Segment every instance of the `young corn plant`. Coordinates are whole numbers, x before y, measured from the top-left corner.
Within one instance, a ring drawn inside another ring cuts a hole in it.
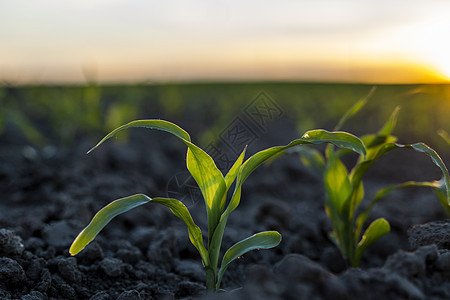
[[[330,234],[331,239],[339,248],[342,254],[353,267],[358,267],[365,249],[390,231],[390,225],[386,219],[380,218],[373,221],[361,235],[362,230],[372,208],[379,200],[396,189],[416,186],[433,188],[441,196],[441,200],[447,209],[450,204],[449,184],[449,174],[445,165],[439,156],[433,149],[422,143],[403,145],[396,143],[397,138],[391,135],[396,122],[399,109],[396,108],[389,119],[377,133],[366,135],[360,138],[354,136],[355,145],[362,148],[357,161],[353,168],[349,171],[340,159],[342,155],[349,153],[348,149],[335,149],[332,144],[327,145],[324,157],[317,149],[307,148],[297,149],[303,163],[322,174],[325,188],[325,210],[331,221],[333,230]],[[409,148],[428,155],[435,164],[441,169],[443,176],[442,180],[430,182],[419,182],[411,181],[386,187],[378,191],[367,207],[358,214],[358,209],[364,197],[363,177],[376,160],[391,150]],[[340,130],[345,121],[359,111],[367,101],[367,97],[357,102],[340,120],[334,130]]]
[[[281,240],[281,236],[278,232],[272,231],[261,232],[251,236],[235,244],[224,253],[220,268],[218,269],[219,254],[223,235],[228,216],[239,204],[241,193],[241,186],[247,177],[257,165],[247,166],[242,164],[246,150],[244,149],[225,177],[221,173],[210,156],[204,151],[192,143],[188,133],[173,123],[161,120],[138,120],[119,127],[103,138],[90,152],[121,130],[132,127],[143,127],[162,130],[174,135],[184,142],[188,148],[186,158],[187,168],[197,183],[202,193],[206,208],[208,227],[208,240],[207,247],[205,247],[201,230],[194,222],[186,206],[178,200],[167,198],[151,198],[143,194],[138,194],[116,200],[106,206],[97,213],[89,224],[76,238],[70,248],[70,254],[75,255],[85,248],[114,217],[141,205],[149,203],[159,203],[169,208],[175,216],[183,220],[187,226],[190,241],[198,251],[206,271],[206,285],[208,290],[214,291],[219,289],[223,275],[229,264],[238,257],[254,249],[267,249],[277,246]],[[227,191],[235,180],[238,177],[232,199],[226,208],[226,201]]]
[[[81,231],[72,244],[69,251],[72,255],[76,255],[85,248],[114,217],[141,205],[149,203],[157,203],[168,207],[174,215],[183,220],[187,226],[190,241],[199,253],[206,272],[206,286],[208,290],[215,291],[219,289],[223,275],[230,263],[240,256],[254,249],[267,249],[277,246],[281,240],[281,235],[275,231],[268,231],[255,234],[235,244],[226,251],[222,258],[220,269],[218,265],[221,243],[228,218],[231,212],[236,209],[240,202],[242,185],[251,173],[264,162],[280,154],[289,148],[304,144],[312,144],[329,143],[355,151],[362,155],[365,151],[361,142],[352,135],[341,132],[331,133],[324,130],[311,130],[303,138],[292,141],[289,145],[269,148],[255,154],[243,162],[246,150],[245,148],[224,178],[216,166],[212,158],[204,151],[192,143],[188,133],[173,123],[161,120],[139,120],[128,123],[114,130],[102,139],[90,152],[120,131],[132,127],[143,127],[165,131],[174,135],[187,145],[186,165],[189,171],[197,183],[203,195],[207,216],[207,242],[205,246],[201,229],[196,225],[185,205],[178,200],[167,198],[151,198],[142,194],[138,194],[116,200],[99,211],[85,229]],[[233,193],[227,206],[227,192],[234,181],[236,181]]]

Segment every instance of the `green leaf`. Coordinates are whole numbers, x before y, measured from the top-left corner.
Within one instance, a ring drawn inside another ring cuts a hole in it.
[[[380,136],[390,136],[392,132],[396,125],[398,117],[398,114],[400,110],[400,108],[398,105],[394,110],[390,116],[388,120],[378,132],[377,135]]]
[[[439,181],[429,182],[422,182],[410,181],[399,184],[391,185],[381,189],[376,193],[374,197],[370,202],[366,209],[358,216],[356,223],[357,230],[356,231],[356,235],[359,236],[362,227],[364,223],[368,217],[374,205],[378,203],[381,199],[385,197],[395,190],[400,189],[411,187],[429,187],[434,189],[442,193],[445,192],[445,186],[443,186],[443,180]]]
[[[337,210],[340,215],[343,215],[343,209],[352,192],[352,188],[351,183],[349,179],[347,170],[343,163],[336,157],[333,154],[328,161],[326,170],[324,174],[324,182],[326,191],[330,201]]]
[[[359,206],[364,197],[364,187],[363,182],[360,182],[358,186],[357,187],[353,186],[352,187],[353,189],[349,203],[350,206],[346,208],[348,212],[348,217],[353,218],[357,209]]]
[[[415,143],[417,144],[408,145],[405,147],[410,147],[417,151],[427,154],[432,160],[441,170],[443,174],[444,178],[445,193],[447,197],[447,201],[450,206],[450,178],[448,170],[439,155],[430,147],[423,143]]]
[[[242,165],[246,150],[247,147],[245,147],[245,148],[240,155],[233,165],[230,169],[225,177],[225,181],[227,189],[228,190],[231,185],[236,178],[239,170],[241,166]]]
[[[367,218],[373,206],[383,197],[387,195],[396,189],[414,186],[425,187],[431,187],[439,190],[438,195],[441,203],[444,197],[445,198],[445,202],[450,203],[450,199],[449,195],[450,191],[449,174],[445,165],[437,153],[433,149],[422,143],[419,143],[411,145],[403,145],[392,143],[388,143],[381,146],[371,159],[361,162],[352,170],[351,177],[352,183],[360,182],[365,173],[377,159],[389,151],[394,149],[411,148],[415,150],[426,154],[431,157],[432,161],[440,168],[443,174],[443,178],[437,182],[419,182],[411,181],[400,184],[389,186],[379,191],[366,209],[359,216],[356,223],[357,229],[357,234],[361,229],[363,224]]]
[[[227,220],[227,217],[222,219],[222,215],[218,215],[219,218],[217,226],[213,227],[210,227],[209,236],[209,253],[210,261],[215,275],[215,273],[219,257],[222,239]],[[226,188],[225,195],[222,202],[220,206],[220,213],[222,213],[226,202],[226,193],[238,174],[245,155],[246,147],[231,168],[225,178]]]
[[[382,144],[374,153],[369,156],[367,156],[367,158],[368,159],[359,161],[356,166],[352,169],[350,176],[353,185],[355,185],[359,182],[360,182],[367,171],[379,157],[380,157],[391,150],[394,149],[398,148],[396,143],[388,143],[386,144]]]
[[[192,143],[191,142],[189,134],[181,128],[175,124],[164,120],[152,120],[140,120],[134,121],[119,127],[108,134],[94,147],[87,152],[89,153],[95,149],[105,141],[113,136],[122,130],[133,127],[141,127],[160,130],[170,133],[181,139],[188,147],[187,155],[186,159],[187,167],[189,171],[197,183],[203,195],[208,215],[208,225],[210,229],[210,234],[209,239],[211,239],[211,233],[217,225],[219,221],[221,213],[220,208],[221,204],[226,196],[226,185],[222,174],[218,169],[213,160],[207,153]]]
[[[441,129],[436,132],[443,138],[446,143],[450,146],[450,136],[445,130]]]
[[[390,226],[387,220],[383,218],[379,218],[372,222],[366,230],[356,248],[355,258],[353,262],[352,261],[352,266],[358,266],[361,258],[366,248],[375,242],[380,238],[390,232]]]
[[[378,148],[384,144],[389,143],[394,143],[398,140],[397,139],[396,137],[391,135],[387,136],[383,136],[375,134],[369,134],[362,136],[361,139],[366,147],[367,148],[368,152],[372,150],[373,151],[377,150]],[[368,153],[367,157],[368,160],[371,156]]]
[[[436,182],[437,188],[435,191],[436,194],[440,203],[446,212],[449,217],[450,215],[450,206],[448,203],[445,191],[444,179],[443,177],[440,181]]]
[[[212,158],[204,151],[190,142],[185,141],[189,148],[187,154],[187,168],[197,183],[205,200],[208,214],[208,228],[212,230],[216,227],[222,212],[220,209],[221,204],[226,196],[226,187],[224,178],[222,174],[215,164]],[[211,237],[212,232],[210,232],[209,240]]]
[[[272,248],[278,245],[281,241],[281,236],[278,232],[274,231],[268,231],[264,232],[261,232],[253,235],[235,244],[227,250],[223,257],[221,267],[218,274],[218,278],[216,288],[219,289],[220,285],[223,275],[227,268],[230,263],[237,258],[248,252],[252,250],[259,249],[267,249]]]
[[[190,141],[190,137],[188,133],[181,128],[175,124],[167,121],[161,120],[137,120],[128,123],[119,127],[112,131],[107,135],[95,146],[86,153],[91,152],[99,146],[105,141],[113,136],[118,133],[118,132],[131,127],[141,127],[160,130],[168,132],[174,135],[183,140]]]
[[[231,199],[226,209],[222,214],[218,225],[215,229],[210,240],[210,252],[218,254],[220,244],[229,214],[239,205],[241,197],[242,187],[243,184],[250,174],[259,166],[270,159],[277,156],[284,151],[295,146],[307,144],[319,144],[329,142],[341,147],[348,147],[352,150],[356,149],[364,154],[365,149],[364,146],[360,140],[352,135],[344,132],[328,132],[324,130],[316,130],[312,131],[308,131],[313,137],[309,137],[309,136],[294,140],[287,145],[283,146],[278,146],[269,148],[256,153],[246,160],[241,166],[237,176],[235,188]],[[213,255],[211,259],[212,263],[217,255]]]
[[[319,175],[323,174],[325,170],[325,162],[324,158],[320,152],[316,149],[311,148],[306,146],[304,147],[299,146],[296,149],[300,157],[300,159],[303,164],[303,165],[312,170]]]
[[[361,109],[366,103],[368,99],[372,96],[376,89],[375,85],[365,97],[360,100],[353,105],[343,116],[339,121],[337,125],[335,126],[334,131],[340,130],[346,121],[352,116],[361,110]]]
[[[299,145],[310,144],[314,144],[331,143],[339,147],[344,147],[363,155],[367,152],[361,140],[353,135],[345,132],[329,132],[325,130],[313,130],[305,133],[302,138],[291,141],[288,145],[272,147],[258,152],[246,160],[242,165],[239,174],[238,173],[235,189],[232,198],[227,208],[222,217],[222,218],[230,213],[239,205],[240,200],[241,186],[251,173],[259,166],[268,160],[278,155],[282,152],[288,149]]]
[[[366,156],[366,149],[362,141],[357,137],[349,133],[341,131],[337,131],[331,132],[325,130],[319,129],[309,131],[304,134],[301,140],[309,142],[313,144],[330,143],[334,144],[336,146],[349,149],[363,156]]]
[[[204,247],[202,235],[200,228],[195,224],[188,210],[183,203],[175,199],[163,198],[154,198],[152,199],[142,194],[137,194],[131,196],[119,199],[112,202],[99,211],[94,217],[86,228],[83,229],[72,244],[69,251],[71,255],[75,255],[84,249],[98,234],[113,218],[138,206],[152,202],[161,204],[169,208],[173,214],[184,221],[188,228],[189,237],[192,244],[196,247],[200,254],[202,261],[206,267],[209,263],[208,253],[205,247]]]
[[[384,144],[390,143],[394,143],[398,140],[396,137],[391,135],[392,132],[395,126],[397,121],[400,108],[396,107],[388,120],[383,126],[376,134],[372,134],[366,135],[361,138],[365,145],[367,149],[367,154],[366,159],[368,160],[374,158],[378,151]],[[359,161],[364,160],[361,157]]]
[[[329,142],[341,147],[350,147],[359,151],[363,152],[365,151],[364,146],[359,139],[345,132],[328,132],[324,130],[316,130],[314,131],[308,131],[313,137],[309,137],[309,136],[294,140],[287,145],[283,146],[278,146],[269,148],[256,153],[246,160],[241,166],[238,173],[235,188],[231,199],[226,209],[222,214],[218,225],[215,229],[211,239],[210,246],[215,248],[213,252],[217,253],[229,215],[239,205],[241,197],[242,187],[243,184],[250,174],[259,166],[270,159],[279,155],[284,151],[295,146],[307,144],[319,144]]]
[[[361,139],[365,145],[367,150],[367,155],[365,159],[361,156],[358,161],[358,163],[359,163],[365,160],[369,160],[376,159],[379,150],[384,147],[384,145],[388,144],[392,144],[396,142],[397,138],[396,137],[391,135],[387,136],[383,136],[375,134],[369,134],[371,135],[366,135],[361,138]]]

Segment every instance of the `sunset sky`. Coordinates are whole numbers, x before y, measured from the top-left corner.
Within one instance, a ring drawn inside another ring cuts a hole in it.
[[[100,82],[143,82],[205,80],[288,80],[387,83],[443,82],[450,80],[450,0],[410,1],[383,0],[379,1],[354,0],[282,1],[209,1],[90,0],[67,1],[53,0],[1,0],[0,5],[0,81],[14,84],[29,83],[65,83],[93,81]]]

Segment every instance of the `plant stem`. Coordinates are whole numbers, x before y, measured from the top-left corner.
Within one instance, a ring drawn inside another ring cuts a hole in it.
[[[210,266],[206,267],[206,284],[207,290],[211,292],[215,292],[216,290],[216,276],[215,272]]]

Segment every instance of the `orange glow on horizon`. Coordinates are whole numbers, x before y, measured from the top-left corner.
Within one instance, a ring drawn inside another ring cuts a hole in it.
[[[433,5],[427,2],[413,4],[408,1],[361,3],[355,0],[343,4],[329,0],[314,4],[304,1],[286,1],[276,2],[264,1],[264,6],[235,1],[224,2],[222,9],[197,2],[179,7],[165,2],[150,4],[145,1],[136,1],[137,9],[131,5],[99,0],[94,5],[73,1],[69,4],[48,0],[44,6],[23,0],[5,1],[10,8],[0,21],[0,83],[20,84],[75,83],[97,82],[101,83],[181,81],[309,81],[401,84],[416,83],[450,83],[450,4]],[[66,9],[66,4],[77,14],[55,14],[50,12],[56,8]],[[385,10],[387,2],[398,9]],[[80,15],[88,22],[80,24]],[[148,13],[154,13],[150,19]]]

